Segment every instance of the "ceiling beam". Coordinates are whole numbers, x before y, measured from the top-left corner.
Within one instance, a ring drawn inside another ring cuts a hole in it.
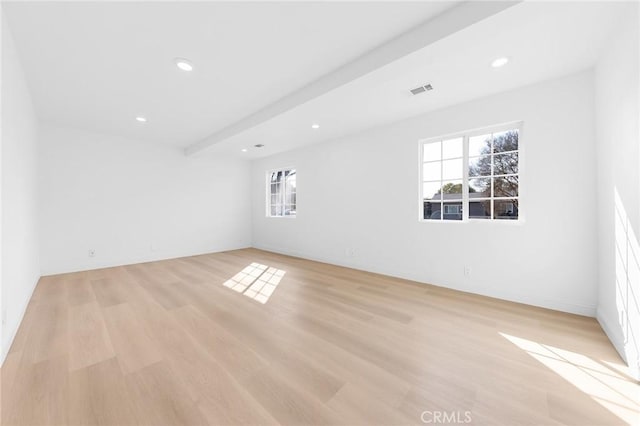
[[[359,78],[377,69],[425,47],[508,8],[520,2],[518,1],[468,1],[450,9],[370,51],[271,104],[185,148],[185,155],[193,155],[294,108]]]

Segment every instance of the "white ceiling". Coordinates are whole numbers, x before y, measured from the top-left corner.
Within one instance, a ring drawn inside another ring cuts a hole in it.
[[[341,87],[209,148],[211,152],[240,152],[240,148],[249,147],[249,152],[242,154],[251,158],[263,156],[309,144],[333,139],[488,95],[584,70],[594,65],[605,41],[628,4],[597,2],[525,2],[512,7]],[[432,83],[434,90],[414,97],[407,90],[426,83]],[[507,55],[511,60],[504,68],[494,69],[490,65],[493,59]],[[312,122],[318,122],[322,127],[315,131],[309,127]],[[250,148],[256,143],[265,143],[265,149]]]
[[[187,2],[146,3],[102,2],[22,2],[3,4],[27,77],[38,114],[42,120],[112,134],[184,147],[217,131],[290,93],[390,39],[453,6],[455,2],[365,2],[345,3],[333,2],[301,3],[231,2],[221,3]],[[174,57],[186,57],[195,64],[195,72],[185,73],[178,70],[173,63]],[[139,114],[149,119],[144,125],[134,121]]]
[[[454,2],[258,3],[52,3],[11,3],[3,5],[15,37],[39,115],[43,120],[122,136],[185,147],[215,133],[308,84],[408,30],[456,6]],[[586,69],[595,63],[601,47],[624,10],[624,4],[604,2],[523,2],[505,10],[214,145],[207,150],[215,156],[222,152],[253,158],[335,138],[472,99]],[[197,69],[192,73],[180,72],[171,61],[177,56],[191,58]],[[408,89],[428,82],[435,90],[412,98]],[[497,70],[488,66],[492,59],[505,55],[511,58],[509,65]],[[133,119],[144,114],[149,121],[142,125]],[[321,124],[319,131],[309,128],[314,121]],[[250,148],[258,142],[267,145],[262,149]]]

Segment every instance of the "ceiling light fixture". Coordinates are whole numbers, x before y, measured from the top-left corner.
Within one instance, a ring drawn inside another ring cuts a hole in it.
[[[193,63],[187,59],[183,58],[175,58],[175,63],[178,68],[184,71],[192,71],[193,69]]]
[[[312,124],[311,127],[313,129],[319,129],[320,127],[320,125],[318,124]]]
[[[499,68],[505,65],[509,62],[509,59],[506,57],[502,57],[495,59],[491,64],[491,66],[494,68]]]
[[[247,152],[247,150],[248,149],[244,148],[240,150],[243,152]]]
[[[142,116],[138,116],[137,118],[136,116],[136,120],[139,122],[140,122],[144,123],[148,121],[147,120],[146,118]]]

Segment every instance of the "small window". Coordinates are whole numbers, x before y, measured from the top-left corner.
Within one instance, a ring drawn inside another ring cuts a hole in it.
[[[267,178],[267,211],[266,213],[268,217],[296,217],[296,169],[280,169],[268,173]]]
[[[420,207],[422,220],[517,220],[519,216],[520,143],[520,124],[464,133],[453,137],[438,138],[422,142],[421,164],[421,198]]]

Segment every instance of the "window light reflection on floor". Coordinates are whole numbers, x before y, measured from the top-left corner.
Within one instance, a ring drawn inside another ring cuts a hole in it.
[[[242,294],[263,304],[267,302],[286,273],[285,271],[254,262],[252,263],[222,285]]]
[[[252,298],[261,303],[266,303],[284,275],[285,271],[271,267],[258,278],[258,280],[245,291],[244,295]]]
[[[235,276],[225,282],[224,286],[232,289],[240,293],[242,293],[267,269],[267,265],[262,265],[254,262],[235,275]]]
[[[622,421],[633,425],[640,412],[640,401],[636,398],[639,394],[637,383],[629,377],[618,373],[604,364],[584,355],[560,348],[500,332],[500,335],[524,351],[585,394],[587,395]]]

